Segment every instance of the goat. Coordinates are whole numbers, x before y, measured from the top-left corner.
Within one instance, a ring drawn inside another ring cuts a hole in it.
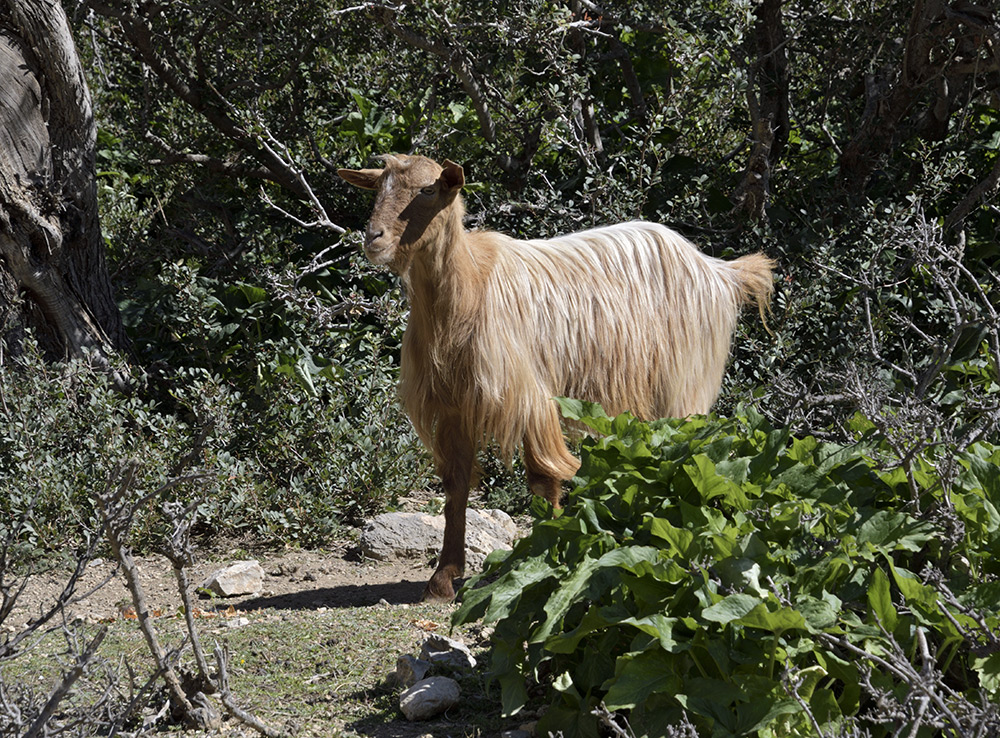
[[[443,165],[422,156],[385,155],[383,169],[337,170],[344,181],[377,192],[363,247],[368,258],[400,275],[411,309],[402,344],[400,397],[416,431],[432,454],[445,491],[445,533],[437,568],[424,590],[424,600],[452,600],[454,579],[464,575],[466,509],[478,447],[493,438],[506,462],[521,445],[529,489],[558,508],[564,480],[572,478],[580,464],[566,446],[554,396],[569,396],[601,403],[610,415],[628,410],[645,419],[707,413],[718,394],[741,306],[755,300],[763,316],[771,295],[773,261],[759,253],[726,262],[704,254],[683,237],[662,225],[634,221],[547,240],[519,240],[491,231],[464,230],[463,167],[446,159]]]

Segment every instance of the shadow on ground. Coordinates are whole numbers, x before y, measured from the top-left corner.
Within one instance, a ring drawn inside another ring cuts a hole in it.
[[[399,582],[364,585],[341,585],[333,587],[309,588],[308,583],[303,583],[303,590],[270,596],[261,596],[242,601],[239,605],[239,609],[246,611],[265,609],[315,610],[321,607],[332,608],[363,607],[375,605],[384,600],[390,605],[413,604],[419,603],[426,581],[405,580]]]

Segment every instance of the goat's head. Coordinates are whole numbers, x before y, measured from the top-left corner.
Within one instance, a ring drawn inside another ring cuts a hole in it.
[[[338,170],[338,175],[355,186],[376,191],[376,202],[366,230],[365,253],[373,263],[389,265],[397,271],[404,270],[414,252],[436,236],[444,226],[451,208],[465,182],[463,168],[447,159],[442,166],[425,156],[387,155],[382,158],[385,164],[384,169]]]

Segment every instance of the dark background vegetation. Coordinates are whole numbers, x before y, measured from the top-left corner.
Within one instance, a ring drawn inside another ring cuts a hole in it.
[[[903,470],[927,448],[947,456],[996,437],[1000,414],[998,315],[1000,136],[1000,33],[991,8],[967,2],[892,0],[886,2],[693,0],[684,3],[496,2],[351,3],[306,0],[166,3],[106,1],[66,3],[98,115],[97,179],[108,263],[130,344],[117,360],[132,389],[120,393],[104,369],[50,361],[16,325],[0,323],[0,472],[3,515],[23,522],[15,559],[66,551],[66,516],[81,522],[81,540],[100,528],[92,502],[125,462],[136,461],[135,488],[150,491],[193,463],[211,475],[194,534],[203,541],[240,539],[253,545],[316,545],[412,491],[436,484],[426,458],[395,401],[394,384],[406,308],[395,278],[364,263],[357,248],[371,202],[335,177],[335,168],[370,166],[381,152],[419,153],[464,164],[469,225],[537,238],[638,217],[665,223],[715,255],[729,257],[762,250],[779,262],[769,334],[754,314],[742,321],[717,412],[727,416],[750,404],[774,426],[842,443],[856,437],[861,416]],[[525,506],[521,480],[486,460],[484,493],[491,504]],[[136,546],[152,546],[161,534],[153,515],[136,523]]]
[[[656,3],[600,7],[588,2],[371,4],[287,2],[157,4],[85,3],[68,5],[99,117],[97,161],[102,220],[111,274],[131,344],[123,359],[143,389],[126,399],[103,391],[81,368],[47,377],[5,360],[4,470],[14,486],[72,496],[82,507],[115,459],[146,458],[150,478],[167,473],[185,441],[211,425],[203,454],[220,479],[202,518],[208,534],[252,534],[258,541],[313,543],[432,479],[394,401],[392,388],[405,309],[396,280],[361,263],[356,248],[371,202],[335,178],[335,167],[369,165],[380,152],[416,152],[463,162],[471,224],[534,238],[637,217],[664,222],[724,258],[761,249],[779,261],[771,336],[749,315],[740,330],[718,411],[726,413],[750,397],[773,422],[826,436],[843,437],[843,421],[860,410],[888,425],[918,422],[913,442],[967,442],[996,425],[996,312],[998,136],[996,23],[986,8],[937,2],[769,2],[692,2],[667,12]],[[93,408],[94,420],[81,421],[80,405]]]

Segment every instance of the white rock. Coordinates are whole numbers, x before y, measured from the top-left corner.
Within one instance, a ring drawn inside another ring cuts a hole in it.
[[[366,523],[361,533],[360,544],[363,555],[378,560],[385,560],[397,558],[423,558],[436,555],[440,550],[443,541],[444,517],[418,513],[397,513],[381,514]],[[485,511],[466,509],[466,533],[467,563],[471,570],[479,570],[487,555],[498,548],[510,549],[517,534],[517,528],[510,516],[499,510],[489,510]]]
[[[470,670],[474,668],[477,662],[466,645],[444,635],[432,634],[424,642],[421,648],[421,658],[434,664],[442,664],[458,670]]]
[[[400,697],[400,708],[406,718],[411,721],[426,720],[442,713],[459,703],[461,694],[458,683],[450,678],[438,676],[425,679],[418,682],[403,692]]]
[[[404,688],[408,688],[425,678],[432,664],[428,661],[416,658],[407,654],[398,657],[394,677],[396,683]]]
[[[257,560],[250,560],[236,562],[211,574],[201,586],[223,597],[255,593],[260,592],[263,586],[264,571]]]

